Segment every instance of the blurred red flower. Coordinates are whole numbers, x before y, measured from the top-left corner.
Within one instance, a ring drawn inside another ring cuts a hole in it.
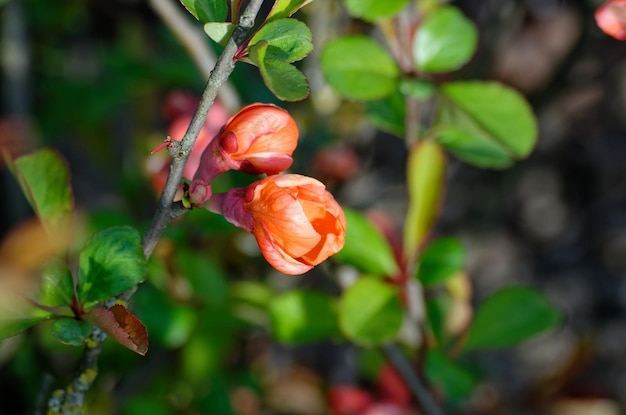
[[[597,24],[603,32],[612,37],[619,40],[626,40],[626,0],[609,0],[598,8],[595,13],[595,19]]]

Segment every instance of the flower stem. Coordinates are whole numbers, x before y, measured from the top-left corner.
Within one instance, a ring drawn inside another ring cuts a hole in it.
[[[426,415],[444,415],[445,413],[438,405],[431,393],[411,366],[402,352],[396,344],[388,344],[382,347],[390,362],[396,369],[402,378],[404,379],[421,410]]]

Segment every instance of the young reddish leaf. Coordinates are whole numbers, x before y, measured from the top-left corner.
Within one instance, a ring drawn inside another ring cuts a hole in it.
[[[121,305],[115,305],[108,309],[100,306],[96,307],[85,316],[86,319],[98,327],[111,337],[124,346],[132,350],[141,355],[145,355],[148,349],[148,335],[145,327],[134,315],[130,313]]]

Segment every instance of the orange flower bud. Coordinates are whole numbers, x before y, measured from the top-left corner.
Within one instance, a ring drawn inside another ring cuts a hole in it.
[[[228,121],[220,135],[220,147],[226,154],[231,163],[233,168],[256,174],[260,173],[275,174],[283,171],[290,167],[293,161],[291,156],[297,145],[298,135],[298,129],[296,123],[287,111],[271,104],[256,103],[243,108]]]
[[[214,195],[204,206],[210,210],[223,214],[226,219],[238,226],[253,233],[264,256],[270,264],[283,273],[295,275],[306,272],[343,248],[345,238],[346,224],[344,212],[322,183],[312,178],[294,174],[282,174],[269,176],[244,188],[232,189],[226,193]]]
[[[196,175],[195,179],[202,179],[208,183],[218,174],[229,169],[240,170],[253,174],[275,174],[283,171],[290,167],[293,161],[292,154],[297,145],[298,135],[298,129],[296,123],[287,111],[271,104],[254,103],[245,107],[229,119],[218,135],[207,148],[202,157],[201,166]]]
[[[279,271],[289,274],[300,274],[309,270],[343,248],[345,238],[346,224],[344,212],[322,183],[310,177],[292,174],[270,176],[249,186],[244,197],[243,208],[253,216],[253,233],[265,258]]]
[[[619,40],[626,40],[626,0],[609,0],[596,10],[595,15],[595,19],[597,24],[603,32],[612,37]]]

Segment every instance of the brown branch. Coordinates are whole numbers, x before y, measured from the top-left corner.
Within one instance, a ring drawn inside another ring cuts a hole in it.
[[[160,198],[156,212],[142,242],[142,248],[147,260],[150,257],[164,230],[172,218],[181,215],[180,203],[173,203],[175,194],[181,180],[184,167],[196,140],[205,122],[207,114],[213,103],[221,86],[227,81],[235,66],[234,58],[238,48],[245,40],[247,33],[254,25],[255,19],[264,0],[251,0],[240,18],[239,22],[210,75],[197,109],[183,138],[174,148],[172,161],[167,181]],[[79,373],[65,388],[54,391],[48,402],[48,414],[78,415],[84,413],[85,409],[84,401],[85,395],[92,385],[97,375],[97,361],[106,335],[95,326],[93,332],[86,340],[86,347],[81,360]],[[127,300],[133,293],[132,290],[119,296]]]

